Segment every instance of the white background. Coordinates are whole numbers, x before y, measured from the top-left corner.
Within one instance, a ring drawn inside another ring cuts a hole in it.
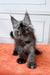
[[[0,0],[0,42],[5,43],[13,43],[14,42],[9,35],[11,30],[13,30],[12,27],[12,25],[10,19],[10,15],[14,16],[17,20],[22,20],[24,17],[24,15],[26,11],[27,10],[30,16],[34,30],[35,30],[35,34],[37,39],[37,43],[40,44],[50,44],[50,33],[49,28],[50,30],[49,26],[50,28],[50,0]]]

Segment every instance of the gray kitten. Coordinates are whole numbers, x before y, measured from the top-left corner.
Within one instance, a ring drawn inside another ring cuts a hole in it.
[[[17,59],[17,63],[21,64],[26,62],[25,53],[29,54],[28,55],[28,62],[27,66],[30,68],[36,68],[36,64],[34,58],[35,58],[35,54],[40,54],[40,53],[35,47],[36,43],[36,39],[34,34],[34,30],[32,26],[30,18],[28,13],[26,11],[24,19],[22,21],[18,21],[14,18],[11,16],[11,20],[13,28],[13,33],[11,30],[10,34],[13,39],[14,39],[15,43],[15,48],[13,54],[14,55],[18,55],[19,53],[19,58]]]

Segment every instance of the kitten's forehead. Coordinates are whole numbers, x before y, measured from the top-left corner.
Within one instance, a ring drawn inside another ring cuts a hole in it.
[[[23,25],[23,21],[19,21],[18,24],[19,26],[22,22]]]
[[[22,24],[23,25],[27,25],[23,20],[18,22],[18,26],[20,26]]]

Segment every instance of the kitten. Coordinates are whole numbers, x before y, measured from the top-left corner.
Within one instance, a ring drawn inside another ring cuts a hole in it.
[[[36,39],[34,33],[34,29],[32,27],[31,21],[28,13],[26,11],[24,19],[22,21],[18,21],[13,17],[11,15],[11,20],[13,28],[13,33],[11,30],[10,34],[13,39],[14,39],[15,43],[15,48],[13,54],[14,55],[18,55],[19,53],[19,58],[17,59],[17,63],[22,64],[26,62],[25,53],[29,54],[28,55],[28,62],[27,66],[30,68],[36,68],[36,64],[34,60],[35,58],[35,54],[40,54],[40,52],[35,48],[36,44]]]

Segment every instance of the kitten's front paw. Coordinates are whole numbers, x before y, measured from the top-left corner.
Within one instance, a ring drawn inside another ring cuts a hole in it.
[[[18,55],[17,51],[14,51],[13,54],[14,56]]]
[[[26,62],[26,60],[21,58],[19,58],[18,60],[17,58],[17,63],[22,64]]]
[[[36,63],[34,62],[29,62],[28,65],[28,67],[32,69],[36,68]]]

